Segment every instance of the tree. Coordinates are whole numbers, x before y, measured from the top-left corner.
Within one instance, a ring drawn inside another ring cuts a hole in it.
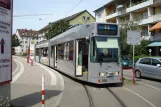
[[[142,29],[138,24],[138,23],[131,21],[127,21],[129,22],[125,22],[121,24],[120,29],[120,36],[121,36],[120,38],[121,52],[122,55],[128,55],[132,57],[132,46],[127,44],[127,31],[130,30],[136,30],[141,32],[142,30]],[[142,40],[140,44],[141,45],[136,45],[135,55],[142,55],[147,54],[146,48],[147,44],[151,41],[146,40]]]
[[[51,24],[51,26],[48,31],[49,32],[45,34],[46,39],[48,40],[64,32],[69,29],[69,22],[62,20],[60,21],[59,21],[53,24]]]
[[[13,34],[15,35],[12,35],[12,53],[14,56],[15,52],[15,47],[20,46],[21,43],[20,42],[17,36],[18,35]]]
[[[17,36],[18,35],[13,34],[15,35],[12,35],[12,47],[14,48],[18,46],[20,46],[21,43],[20,42]]]

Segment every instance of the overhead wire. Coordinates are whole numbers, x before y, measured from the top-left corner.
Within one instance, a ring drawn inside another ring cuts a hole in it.
[[[68,12],[65,16],[65,17],[71,12],[82,2],[84,1],[82,0],[81,0]]]

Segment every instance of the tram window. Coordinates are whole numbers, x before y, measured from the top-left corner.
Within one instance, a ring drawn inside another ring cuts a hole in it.
[[[39,54],[39,49],[36,49],[36,56],[40,55]]]
[[[73,60],[73,43],[75,42],[72,41],[68,41],[70,42],[67,42],[66,48],[67,46],[66,50],[67,48],[66,53],[66,59],[69,60]]]
[[[57,50],[58,48],[58,59],[64,59],[64,44],[59,44]]]
[[[52,46],[51,49],[51,57],[53,58],[54,46]]]

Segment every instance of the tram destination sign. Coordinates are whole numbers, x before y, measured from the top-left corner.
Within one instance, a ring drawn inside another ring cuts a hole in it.
[[[2,84],[10,82],[12,79],[12,62],[11,47],[11,43],[12,27],[13,7],[12,8],[13,4],[12,6],[13,2],[13,0],[0,0],[0,84]]]
[[[97,27],[97,31],[98,35],[106,35],[117,36],[118,32],[118,26],[113,24],[98,24]]]

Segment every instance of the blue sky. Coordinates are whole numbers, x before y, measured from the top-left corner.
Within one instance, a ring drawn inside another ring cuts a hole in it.
[[[16,29],[29,29],[38,30],[42,28],[48,24],[50,22],[52,22],[61,18],[65,17],[65,15],[81,0],[14,0],[14,15],[20,15],[37,14],[52,14],[54,15],[47,16],[21,17],[14,17],[13,22],[13,33],[17,32],[16,31]],[[94,17],[94,10],[107,3],[110,0],[83,0],[76,8],[67,15],[68,16],[83,10],[88,10]],[[41,18],[43,20],[38,20]]]

